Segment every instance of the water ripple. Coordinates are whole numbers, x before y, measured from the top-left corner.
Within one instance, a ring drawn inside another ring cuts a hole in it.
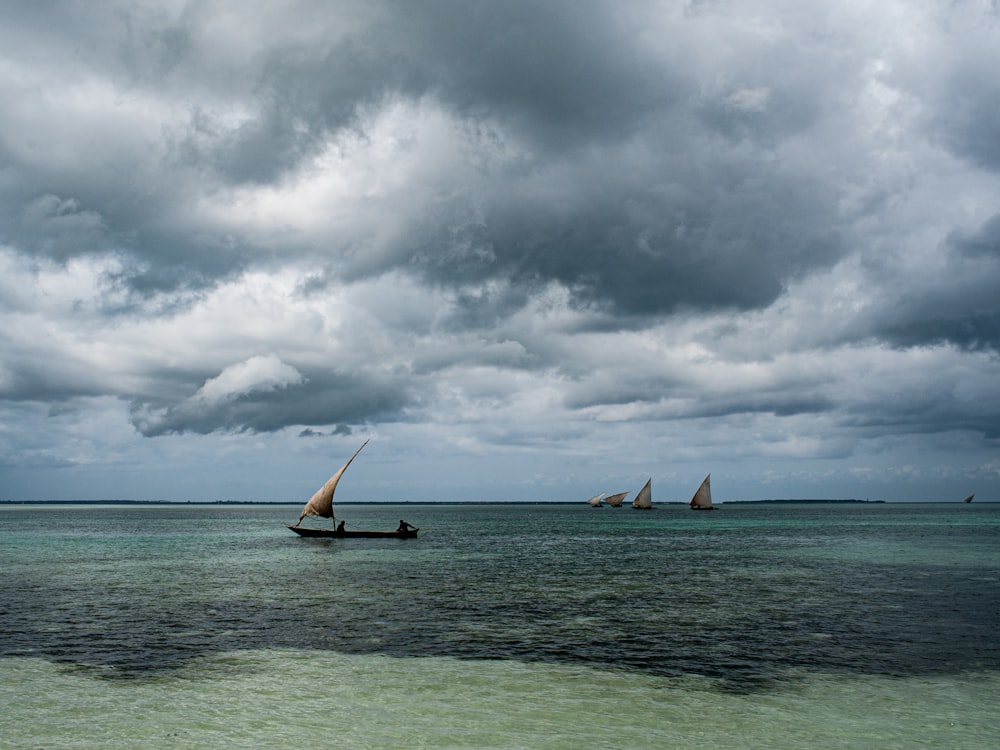
[[[803,668],[866,674],[906,675],[1000,668],[1000,591],[995,546],[1000,526],[991,522],[957,529],[926,511],[883,511],[901,523],[833,508],[813,510],[807,519],[788,508],[728,508],[706,521],[669,507],[641,517],[627,510],[600,512],[562,507],[510,507],[421,506],[421,524],[435,529],[415,542],[371,540],[301,540],[286,533],[276,508],[80,509],[74,523],[49,515],[43,525],[31,514],[4,510],[0,622],[3,655],[33,655],[67,663],[114,669],[122,677],[178,667],[193,657],[243,649],[308,648],[346,653],[518,660],[608,666],[660,675],[699,675],[716,679],[735,692],[758,690],[776,674]],[[384,528],[399,511],[372,507],[370,525]],[[884,559],[880,542],[895,544],[896,560]],[[828,530],[813,523],[825,511]],[[933,540],[932,554],[919,554]]]

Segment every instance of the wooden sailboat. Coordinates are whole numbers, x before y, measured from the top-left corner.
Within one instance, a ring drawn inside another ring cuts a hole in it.
[[[351,457],[310,499],[305,505],[297,522],[287,527],[300,536],[307,537],[360,538],[416,538],[418,530],[401,521],[399,528],[393,531],[379,531],[345,530],[343,521],[336,529],[305,527],[300,525],[305,517],[334,519],[333,498],[337,485],[350,464],[367,444],[367,439]]]
[[[969,503],[973,500],[974,494],[974,493],[965,498],[963,503]]]
[[[715,510],[712,502],[710,482],[710,473],[705,478],[692,498],[689,505],[692,510]]]
[[[586,503],[592,507],[601,507],[602,503],[601,501],[604,497],[604,492],[594,496],[587,500]]]
[[[632,506],[634,509],[643,510],[648,510],[652,509],[651,496],[651,477],[637,494],[633,501]]]
[[[604,502],[611,507],[616,508],[621,507],[628,492],[621,492],[609,496],[604,499]]]
[[[416,538],[419,529],[413,528],[404,530],[398,529],[391,531],[334,529],[296,526],[287,526],[299,536],[313,538]]]

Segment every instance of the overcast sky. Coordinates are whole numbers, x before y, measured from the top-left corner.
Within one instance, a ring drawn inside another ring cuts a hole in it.
[[[687,501],[709,471],[716,500],[811,497],[923,500],[1000,499],[1000,11],[995,0],[802,3],[794,0],[282,2],[57,2],[6,3],[0,11],[0,499],[258,500],[304,502],[366,438],[372,440],[339,485],[339,500],[583,500],[597,492],[636,491],[651,476],[654,502]]]

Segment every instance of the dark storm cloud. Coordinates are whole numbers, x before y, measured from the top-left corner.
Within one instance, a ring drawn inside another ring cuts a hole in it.
[[[623,383],[595,390],[586,386],[567,389],[567,406],[576,409],[613,404],[645,404],[653,420],[707,418],[739,414],[764,413],[785,416],[828,412],[835,405],[829,396],[810,393],[810,384],[787,382],[771,388],[756,387],[720,395],[711,399],[700,398],[698,393],[690,383],[683,383],[674,378],[659,380],[649,378],[642,382]]]
[[[290,425],[313,431],[436,413],[437,400],[452,398],[470,422],[522,392],[568,411],[548,421],[634,404],[655,407],[656,418],[851,413],[860,401],[880,421],[880,406],[837,392],[827,371],[741,383],[735,365],[781,370],[780,357],[823,358],[836,346],[953,347],[963,353],[995,352],[1000,344],[998,237],[994,186],[998,155],[995,25],[996,11],[963,4],[911,13],[838,3],[801,9],[784,3],[459,2],[434,2],[126,4],[25,3],[4,11],[0,35],[0,244],[44,269],[23,278],[50,280],[43,294],[0,305],[11,316],[0,385],[8,399],[64,400],[110,393],[131,405],[132,420],[143,435],[279,430]],[[965,423],[992,435],[991,418],[968,421],[969,405],[952,403],[951,411],[914,410],[946,430]],[[629,348],[601,361],[613,333],[636,334]],[[710,384],[685,373],[692,363],[715,359]],[[907,412],[905,400],[886,410],[885,425]],[[729,317],[703,329],[689,322],[711,314]],[[31,336],[18,334],[36,308]],[[316,360],[335,362],[335,374],[325,373]],[[73,263],[98,266],[93,279]]]
[[[405,383],[378,380],[370,376],[366,378],[317,372],[302,383],[279,389],[235,394],[215,399],[193,398],[161,406],[135,399],[131,408],[134,422],[142,434],[148,437],[172,433],[189,432],[205,434],[217,431],[271,432],[293,424],[314,427],[341,423],[333,434],[350,434],[347,425],[388,418],[396,418],[409,400]]]
[[[470,122],[490,123],[527,154],[523,168],[496,175],[489,194],[477,196],[480,216],[468,224],[466,199],[443,197],[443,212],[397,240],[406,244],[386,256],[394,264],[405,258],[439,284],[513,277],[528,284],[556,279],[580,291],[581,301],[597,295],[621,312],[656,314],[681,306],[749,308],[773,302],[789,274],[835,260],[844,250],[831,229],[836,195],[811,176],[772,166],[768,152],[733,151],[732,142],[774,140],[807,126],[819,113],[807,73],[776,69],[756,76],[778,89],[768,113],[702,98],[699,81],[682,64],[683,54],[663,56],[660,43],[635,44],[650,9],[618,7],[614,4],[438,3],[385,5],[361,26],[333,40],[294,50],[280,43],[256,52],[238,78],[237,93],[249,98],[251,117],[234,129],[215,122],[192,101],[188,133],[159,157],[167,179],[139,194],[114,194],[129,168],[114,163],[97,175],[65,173],[46,199],[20,187],[21,205],[48,207],[49,214],[26,211],[23,232],[7,239],[54,257],[121,246],[152,265],[135,280],[138,289],[161,289],[223,278],[282,248],[264,248],[191,215],[185,205],[190,171],[213,176],[218,188],[243,183],[273,184],[299,168],[340,128],[364,129],[359,113],[393,97],[432,98]],[[196,6],[172,22],[136,11],[107,19],[120,33],[104,32],[119,55],[83,55],[96,74],[141,88],[159,87],[183,95],[209,54],[196,34],[207,13]],[[474,252],[456,258],[449,250],[457,242],[488,250],[491,262]],[[70,222],[90,222],[91,241],[81,232],[66,240]],[[663,45],[685,46],[681,27]],[[791,52],[770,52],[774,65],[785,64]],[[227,76],[210,73],[207,85],[223,86]],[[370,274],[389,269],[368,264]]]
[[[763,115],[737,103],[707,104],[698,92],[701,83],[683,67],[683,56],[653,57],[660,45],[639,46],[633,42],[643,20],[611,5],[406,3],[368,32],[368,45],[339,51],[336,63],[327,58],[302,76],[285,75],[282,80],[316,82],[320,102],[360,102],[360,97],[331,95],[324,89],[343,75],[368,82],[360,91],[434,97],[463,117],[493,123],[527,149],[527,160],[513,170],[496,175],[487,194],[476,195],[477,211],[471,211],[466,197],[448,198],[427,226],[417,225],[393,258],[407,258],[430,279],[448,285],[506,277],[528,285],[557,279],[579,292],[578,304],[590,304],[596,296],[619,312],[656,314],[682,307],[759,307],[774,301],[787,279],[804,270],[831,263],[845,251],[834,229],[837,194],[809,173],[774,165],[770,150],[754,153],[741,146],[740,123],[756,121],[756,140],[774,141],[808,126],[819,114],[818,95],[807,73],[791,65],[792,51],[773,54],[775,69],[758,77],[779,87],[778,105]],[[373,63],[368,56],[378,52],[400,67]],[[680,28],[666,45],[684,46]],[[345,118],[327,116],[323,126],[340,125]]]
[[[960,257],[972,260],[981,258],[995,262],[1000,262],[1000,212],[989,220],[976,232],[968,236],[959,235],[952,238],[952,243]]]
[[[966,383],[956,381],[922,384],[908,384],[906,390],[894,393],[874,388],[880,397],[863,400],[844,418],[844,422],[860,432],[876,435],[893,434],[928,434],[970,431],[981,433],[988,441],[1000,440],[1000,405],[993,399],[970,399],[962,392]]]
[[[995,2],[988,7],[977,8],[983,14],[976,19],[974,28],[964,28],[960,43],[930,52],[937,64],[922,74],[925,80],[912,82],[913,86],[923,92],[928,102],[927,115],[932,136],[960,156],[985,169],[995,172],[1000,171],[1000,82],[993,73],[1000,61],[994,33],[1000,26],[1000,9]],[[974,8],[975,4],[959,4],[955,9],[956,20],[948,19],[960,29],[959,17]]]
[[[988,77],[971,90],[963,90],[961,98],[948,102],[950,109],[939,124],[942,130],[942,137],[955,152],[994,172],[1000,172],[1000,86],[993,75]],[[968,84],[966,80],[959,84]]]
[[[693,181],[670,183],[674,163],[663,161],[664,173],[657,181],[629,185],[604,193],[558,196],[577,202],[565,215],[551,215],[527,205],[502,206],[492,220],[490,245],[497,255],[496,270],[513,278],[556,280],[576,290],[581,303],[601,301],[626,314],[657,314],[685,308],[753,308],[767,305],[777,297],[786,280],[805,268],[832,262],[842,250],[823,207],[817,204],[825,192],[820,185],[801,185],[793,178],[762,174],[766,170],[743,164],[721,165],[713,187]],[[599,164],[586,176],[598,183],[602,178]],[[622,166],[611,163],[602,166],[613,173]]]
[[[593,140],[629,138],[646,116],[669,102],[682,85],[680,77],[651,58],[649,52],[634,44],[635,34],[641,30],[642,14],[632,15],[630,9],[598,2],[570,3],[487,3],[439,2],[420,6],[403,2],[393,16],[398,22],[389,36],[425,74],[418,78],[431,92],[473,119],[498,120],[546,149],[572,148]]]
[[[225,178],[236,181],[272,182],[316,152],[328,133],[347,127],[360,128],[359,111],[398,96],[414,99],[430,96],[469,121],[496,121],[538,149],[559,151],[594,141],[627,139],[648,115],[676,96],[676,90],[689,84],[628,42],[642,21],[603,3],[403,3],[372,5],[365,25],[331,42],[294,50],[278,46],[262,53],[251,72],[251,89],[259,108],[259,115],[203,152],[196,136],[185,143],[186,152],[200,163],[213,164]],[[178,44],[174,68],[180,68],[184,54],[192,52],[190,41]],[[195,131],[213,131],[211,122],[200,116],[191,121]],[[179,25],[170,36],[189,41],[192,31]],[[179,23],[197,23],[200,15],[192,12]],[[318,23],[337,26],[332,15]]]
[[[945,342],[967,349],[1000,351],[1000,229],[1000,214],[996,214],[978,230],[970,234],[954,233],[945,244],[941,257],[947,262],[932,274],[910,279],[898,292],[885,301],[887,307],[879,318],[881,334],[898,346],[917,346]]]

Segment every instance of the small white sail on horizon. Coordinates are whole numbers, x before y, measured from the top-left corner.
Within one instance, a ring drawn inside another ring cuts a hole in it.
[[[601,507],[602,503],[601,501],[604,497],[604,492],[594,496],[586,501],[589,506],[593,507]]]
[[[333,497],[338,483],[348,467],[369,441],[365,441],[351,457],[310,499],[305,505],[295,526],[298,527],[305,516],[323,518],[334,518],[333,505]]]
[[[634,509],[645,510],[652,509],[651,496],[651,477],[637,494],[632,504]]]
[[[625,492],[617,493],[609,496],[604,499],[604,502],[608,505],[615,508],[621,507],[626,496],[629,492]]]
[[[690,502],[690,508],[697,510],[709,510],[714,509],[712,502],[710,479],[710,472],[705,478],[692,498]]]

